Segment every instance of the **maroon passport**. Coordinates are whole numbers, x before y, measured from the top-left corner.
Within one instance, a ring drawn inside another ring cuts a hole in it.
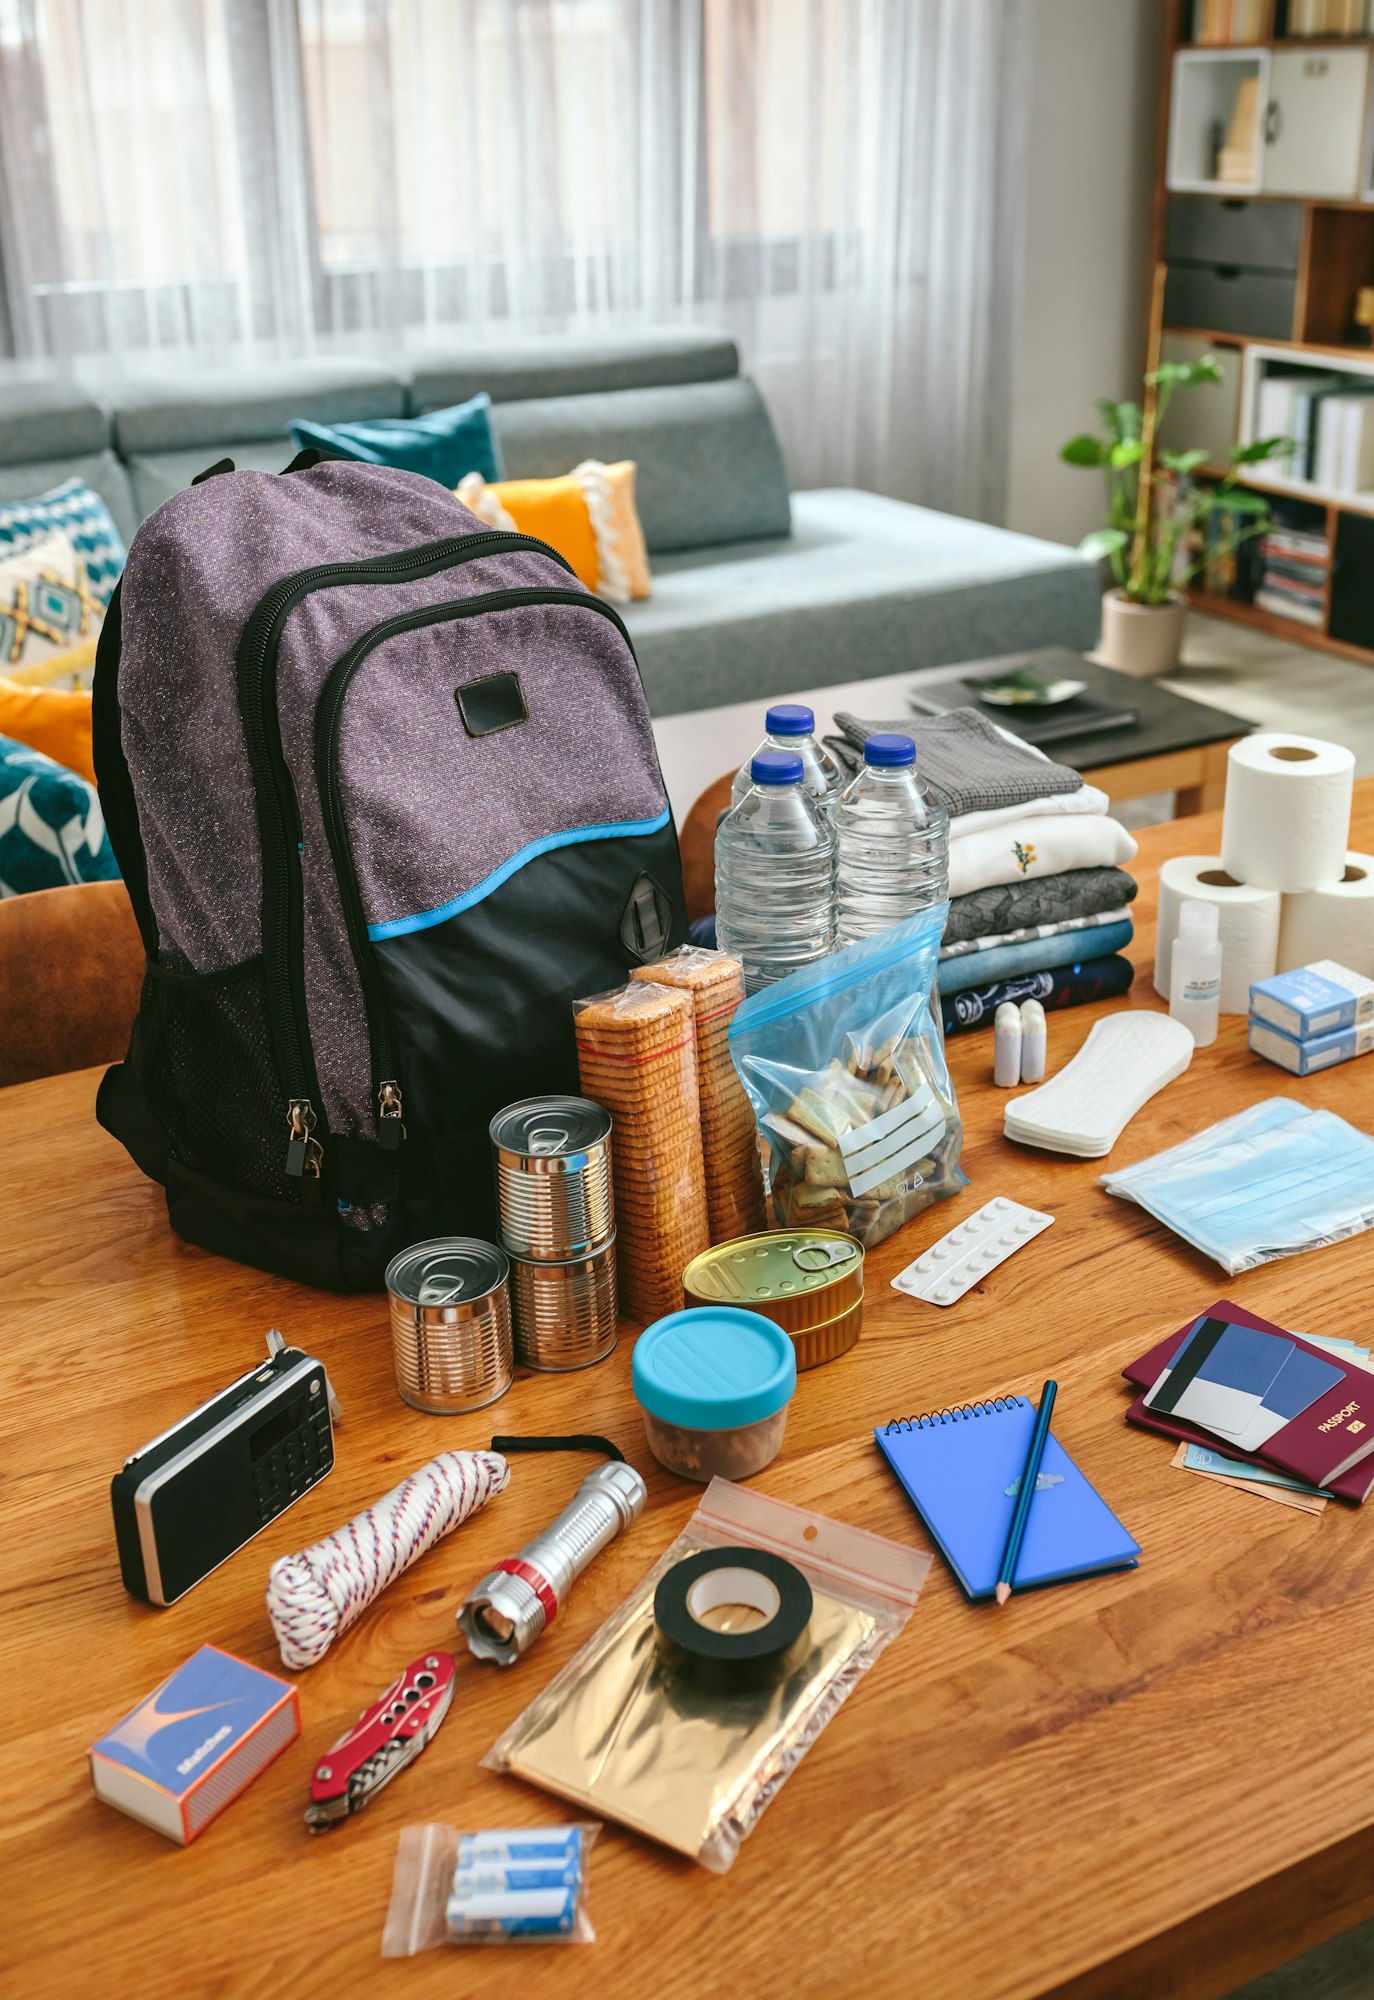
[[[1229,1449],[1215,1434],[1175,1417],[1155,1413],[1140,1396],[1125,1413],[1127,1422],[1178,1439],[1201,1443],[1240,1464],[1264,1462],[1354,1504],[1363,1504],[1374,1485],[1374,1427],[1357,1462],[1347,1464],[1344,1470],[1324,1479],[1320,1474],[1348,1457],[1352,1447],[1359,1448],[1359,1432],[1374,1426],[1374,1374],[1352,1364],[1346,1370],[1346,1381],[1315,1402],[1256,1453],[1248,1456]],[[1154,1385],[1200,1314],[1121,1371],[1127,1380],[1147,1391]],[[1229,1301],[1221,1300],[1206,1308],[1206,1316],[1229,1321],[1288,1339],[1329,1363],[1341,1364],[1329,1351],[1311,1347],[1303,1339]]]

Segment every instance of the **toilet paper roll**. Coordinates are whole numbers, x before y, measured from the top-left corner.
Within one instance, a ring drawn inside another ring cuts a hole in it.
[[[1374,978],[1374,857],[1353,851],[1346,853],[1343,878],[1329,886],[1282,898],[1277,969],[1281,973],[1322,960],[1331,960],[1367,977]]]
[[[1234,744],[1229,753],[1223,817],[1222,867],[1238,882],[1289,893],[1309,891],[1331,885],[1341,878],[1348,842],[1354,766],[1354,755],[1342,745],[1276,731],[1258,733]]]
[[[1217,910],[1222,956],[1220,1011],[1225,1014],[1246,1014],[1249,1009],[1249,988],[1253,981],[1272,977],[1276,969],[1282,898],[1276,890],[1258,888],[1236,881],[1216,856],[1183,856],[1166,861],[1160,869],[1154,987],[1164,1000],[1169,998],[1172,953],[1182,901],[1194,899],[1212,904]]]

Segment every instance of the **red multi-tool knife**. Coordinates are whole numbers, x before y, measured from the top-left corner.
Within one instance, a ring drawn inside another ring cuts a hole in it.
[[[436,1732],[452,1702],[456,1662],[447,1652],[434,1652],[417,1659],[325,1754],[312,1773],[310,1801],[303,1817],[313,1833],[336,1825],[368,1804],[382,1786],[418,1757]]]

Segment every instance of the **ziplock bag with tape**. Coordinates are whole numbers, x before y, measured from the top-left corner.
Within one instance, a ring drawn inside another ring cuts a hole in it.
[[[520,1777],[662,1842],[723,1874],[776,1792],[867,1670],[906,1624],[934,1558],[925,1553],[716,1478],[684,1530],[634,1592],[494,1745],[483,1765]]]
[[[832,955],[743,1002],[730,1028],[730,1050],[769,1147],[778,1226],[825,1226],[847,1231],[868,1247],[884,1239],[933,1202],[968,1185],[959,1163],[963,1130],[932,1000],[940,943],[949,905],[941,903]]]

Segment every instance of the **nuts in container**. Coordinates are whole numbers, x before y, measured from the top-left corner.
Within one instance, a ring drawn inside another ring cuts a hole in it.
[[[647,1327],[636,1342],[632,1359],[632,1383],[643,1414],[647,1442],[661,1465],[681,1477],[705,1483],[717,1476],[733,1480],[748,1478],[768,1465],[781,1449],[790,1401],[796,1386],[796,1356],[786,1332],[762,1315],[738,1308],[715,1306],[678,1311]]]

